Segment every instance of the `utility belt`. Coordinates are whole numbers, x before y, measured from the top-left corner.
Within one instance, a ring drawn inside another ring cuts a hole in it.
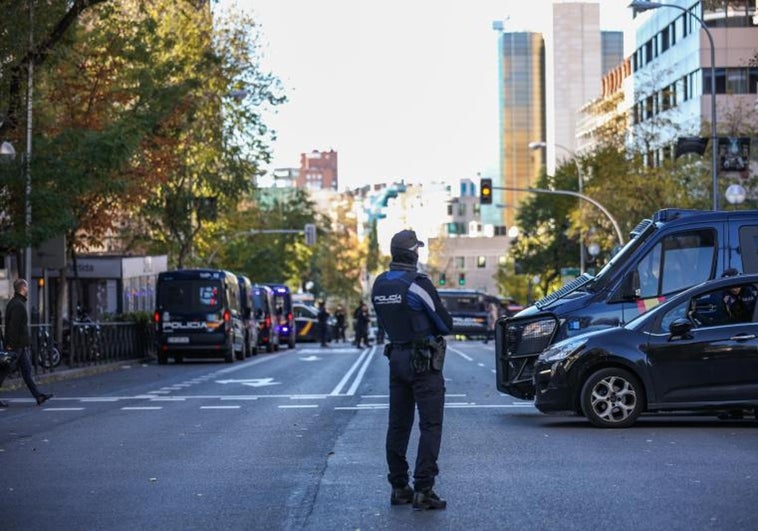
[[[427,338],[404,343],[388,343],[384,348],[384,355],[389,359],[394,348],[406,347],[411,349],[411,355],[410,360],[411,366],[416,374],[422,374],[431,370],[439,372],[443,369],[446,351],[446,341],[443,336],[437,336],[433,338]]]

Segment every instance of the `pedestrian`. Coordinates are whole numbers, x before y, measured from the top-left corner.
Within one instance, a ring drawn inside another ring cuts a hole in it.
[[[356,309],[354,313],[355,340],[354,344],[356,347],[360,347],[362,342],[367,348],[370,345],[368,335],[368,331],[370,319],[368,307],[365,302],[362,302]]]
[[[31,337],[28,322],[28,315],[26,307],[28,292],[28,284],[25,279],[19,278],[14,283],[14,295],[6,306],[5,319],[5,334],[4,341],[6,349],[14,354],[16,359],[11,365],[0,368],[0,387],[6,377],[18,366],[24,381],[30,392],[35,398],[38,405],[42,404],[54,395],[41,392],[38,388],[32,376],[32,364],[30,354]],[[0,407],[8,407],[5,402],[0,401]]]
[[[338,305],[335,311],[336,329],[335,339],[342,342],[346,341],[345,334],[345,330],[346,324],[345,319],[346,317],[344,309],[342,305]]]
[[[488,344],[489,339],[494,339],[495,335],[495,330],[497,321],[499,317],[499,314],[497,306],[494,301],[490,301],[487,306],[487,330],[484,342],[484,344]]]
[[[326,309],[324,300],[321,300],[318,305],[318,312],[317,317],[319,336],[322,347],[326,347],[328,338],[328,322],[329,314]]]
[[[442,366],[444,359],[444,340],[441,336],[449,334],[452,328],[452,318],[442,303],[436,289],[428,277],[417,272],[418,248],[424,245],[412,230],[403,230],[393,236],[390,247],[392,259],[389,268],[376,279],[372,291],[372,301],[379,321],[383,327],[389,340],[384,352],[389,359],[389,417],[386,441],[386,457],[389,471],[388,478],[392,488],[389,502],[393,505],[412,503],[414,509],[445,509],[446,501],[438,496],[433,489],[438,471],[437,463],[441,440],[445,393],[445,387]],[[415,465],[413,490],[409,485],[409,466],[405,455],[414,422],[414,410],[418,408],[420,434]]]

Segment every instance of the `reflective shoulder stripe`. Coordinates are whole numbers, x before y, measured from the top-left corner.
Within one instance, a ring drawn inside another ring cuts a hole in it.
[[[414,282],[410,286],[408,291],[418,296],[426,305],[429,308],[433,311],[436,311],[434,301],[427,291],[420,286]]]

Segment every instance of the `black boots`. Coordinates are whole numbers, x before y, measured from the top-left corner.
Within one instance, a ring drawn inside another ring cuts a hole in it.
[[[54,396],[51,394],[47,394],[43,393],[39,395],[36,398],[37,405],[41,405],[48,400]]]
[[[411,503],[414,495],[414,491],[410,486],[406,485],[405,487],[399,488],[393,488],[390,501],[391,505],[401,505]]]
[[[412,502],[414,510],[445,509],[446,507],[446,500],[440,498],[431,488],[425,491],[419,491],[414,493]]]

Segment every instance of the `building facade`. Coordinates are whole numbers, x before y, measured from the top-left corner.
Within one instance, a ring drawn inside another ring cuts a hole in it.
[[[314,150],[309,153],[302,153],[300,159],[300,166],[298,176],[296,182],[296,187],[301,188],[315,190],[338,190],[338,155],[336,151],[332,150],[327,152]]]

